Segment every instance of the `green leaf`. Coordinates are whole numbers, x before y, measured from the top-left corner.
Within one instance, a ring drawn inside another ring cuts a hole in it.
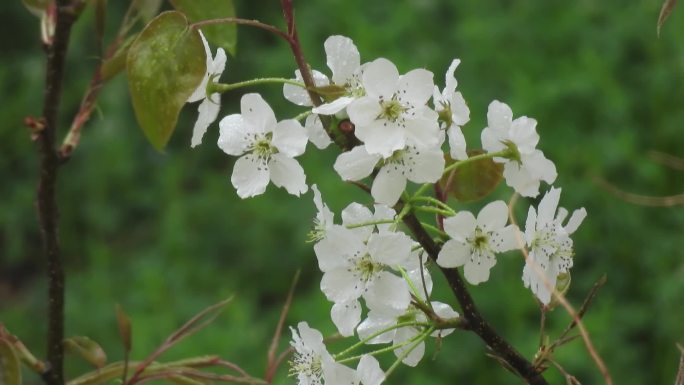
[[[230,17],[235,17],[236,13],[232,0],[169,0],[175,9],[185,14],[189,20],[193,23],[205,20]],[[207,40],[212,45],[222,47],[233,56],[235,56],[237,40],[237,26],[233,23],[223,23],[204,26],[201,29]]]
[[[97,368],[103,367],[107,361],[107,357],[104,351],[99,344],[87,337],[83,336],[76,336],[64,340],[65,352],[77,355],[93,365]]]
[[[492,192],[498,185],[503,177],[503,165],[499,163],[495,163],[492,159],[483,159],[477,161],[466,163],[458,167],[443,177],[440,183],[443,189],[448,190],[448,193],[457,199],[462,202],[469,202],[478,200],[483,198]],[[485,153],[483,150],[468,150],[469,157]],[[455,162],[447,156],[447,166]]]
[[[4,339],[0,339],[0,385],[20,385],[22,384],[20,361],[11,343]]]
[[[661,28],[669,16],[676,5],[678,0],[665,0],[661,8],[658,19],[657,24],[657,34],[659,37]]]
[[[155,148],[161,151],[168,142],[175,128],[179,112],[190,96],[201,82],[206,71],[206,56],[199,32],[189,27],[187,20],[181,12],[169,11],[161,14],[152,20],[138,36],[129,49],[126,64],[129,88],[136,117],[147,138]]]

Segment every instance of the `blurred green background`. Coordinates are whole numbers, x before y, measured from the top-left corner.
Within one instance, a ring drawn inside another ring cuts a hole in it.
[[[673,383],[679,356],[674,343],[684,341],[684,207],[648,208],[624,202],[597,186],[591,178],[598,175],[631,192],[653,195],[684,193],[684,174],[651,161],[649,150],[684,157],[684,9],[676,9],[658,40],[654,29],[661,1],[572,1],[418,0],[404,1],[322,0],[295,2],[299,31],[307,57],[313,67],[327,71],[322,44],[330,34],[348,35],[357,43],[364,62],[382,56],[393,60],[402,72],[418,67],[431,69],[440,87],[451,59],[462,58],[456,79],[471,109],[471,121],[464,129],[471,148],[478,147],[489,101],[497,99],[510,104],[516,116],[527,115],[539,120],[540,148],[557,164],[563,206],[572,209],[585,206],[590,215],[575,236],[576,254],[569,300],[578,305],[595,280],[605,272],[609,279],[585,320],[596,347],[609,366],[616,384]],[[134,321],[134,358],[143,358],[180,324],[201,309],[235,293],[235,300],[212,326],[168,353],[166,359],[213,353],[235,361],[255,375],[262,374],[267,347],[294,271],[303,270],[288,325],[304,320],[327,333],[335,331],[328,315],[330,305],[318,289],[320,276],[311,245],[304,242],[315,210],[309,194],[298,200],[271,186],[264,196],[240,201],[229,181],[233,160],[217,148],[218,125],[211,126],[202,146],[192,150],[188,147],[197,105],[186,107],[166,153],[157,153],[147,144],[133,117],[123,74],[106,86],[93,119],[87,124],[80,147],[60,174],[59,189],[61,239],[68,272],[66,318],[67,335],[87,335],[103,344],[112,361],[122,359],[113,308],[119,302]],[[34,203],[37,176],[36,151],[22,122],[25,116],[41,114],[44,59],[39,41],[39,22],[16,0],[2,1],[0,88],[0,320],[38,355],[43,357],[45,287]],[[538,308],[521,281],[522,258],[513,252],[501,257],[488,283],[471,289],[487,318],[528,357],[534,356],[538,339]],[[437,349],[433,342],[418,369],[401,368],[388,384],[512,384],[518,381],[486,356],[483,344],[468,333],[456,332]],[[286,45],[263,31],[240,27],[237,57],[230,58],[222,81],[237,81],[262,76],[290,77],[295,66]],[[97,60],[91,11],[77,24],[69,55],[61,117],[64,127],[74,114]],[[309,183],[317,183],[330,206],[338,212],[352,199],[370,203],[354,186],[341,184],[332,167],[336,150],[317,151],[312,145],[302,159]],[[557,353],[557,361],[585,384],[601,383],[600,375],[579,339]],[[235,1],[240,16],[283,26],[278,1]],[[301,111],[283,101],[280,86],[243,90],[262,93],[282,119]],[[564,328],[570,318],[559,308],[548,319],[552,336]],[[240,91],[225,95],[222,114],[239,112]],[[125,5],[110,1],[108,31],[112,33]],[[85,368],[71,357],[67,370],[72,377]],[[454,304],[453,297],[441,287],[435,297]],[[550,383],[565,383],[556,370],[547,371]],[[521,200],[519,221],[533,200]],[[295,383],[282,369],[278,383]],[[38,377],[27,373],[25,383],[38,384]],[[502,187],[496,193],[505,199],[511,193]]]

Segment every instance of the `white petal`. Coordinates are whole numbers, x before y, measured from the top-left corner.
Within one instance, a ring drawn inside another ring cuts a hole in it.
[[[487,252],[480,253],[479,263],[471,262],[466,263],[464,267],[464,276],[469,283],[476,285],[480,283],[485,282],[489,279],[490,273],[490,269],[496,264],[496,260],[493,255]]]
[[[273,135],[271,143],[274,146],[282,153],[290,157],[295,157],[304,153],[308,140],[305,129],[301,125],[299,122],[293,119],[288,119],[277,123],[277,124],[273,131]]]
[[[379,310],[375,310],[370,310],[367,318],[358,326],[357,331],[359,339],[363,340],[368,338],[372,335],[393,325],[396,324],[396,316],[402,313],[384,312],[385,309]],[[388,343],[392,341],[394,337],[395,331],[391,330],[371,339],[366,343],[371,344],[375,344]]]
[[[477,222],[473,214],[467,211],[460,211],[455,216],[444,219],[444,231],[453,239],[463,242],[474,233]]]
[[[488,108],[487,118],[489,127],[495,130],[503,131],[507,131],[510,127],[512,120],[513,113],[509,106],[501,102],[494,100],[490,104]]]
[[[551,188],[544,196],[538,206],[537,223],[537,229],[538,229],[549,224],[554,220],[556,211],[558,206],[561,192],[561,188]]]
[[[383,233],[376,233],[372,234],[367,243],[369,253],[374,260],[389,266],[394,266],[398,265],[403,267],[406,260],[410,257],[413,241],[406,234],[399,232],[385,232]]]
[[[450,155],[452,159],[459,160],[464,160],[468,158],[466,150],[466,141],[461,129],[457,126],[453,125],[447,131],[449,139]]]
[[[300,164],[295,160],[281,153],[273,154],[269,163],[271,181],[278,187],[283,187],[291,194],[297,196],[307,191],[308,187],[305,182],[305,176],[304,171]]]
[[[432,290],[433,282],[429,270],[424,266],[413,269],[407,272],[408,277],[413,284],[419,291],[418,295],[422,300],[426,300],[425,295],[425,291],[427,291],[428,297]],[[412,258],[419,261],[419,254],[412,253]],[[423,287],[423,277],[425,282],[425,290]],[[423,260],[425,264],[426,258],[424,255]],[[421,276],[421,270],[423,271]]]
[[[529,197],[536,197],[539,193],[540,180],[531,174],[529,169],[520,166],[520,164],[514,161],[509,161],[504,164],[503,175],[506,181],[506,184],[511,187],[522,196]]]
[[[209,79],[208,72],[212,64],[212,56],[210,48],[201,30],[198,30],[203,43],[204,48],[205,52],[205,63],[206,69],[205,74],[202,80],[191,96],[188,98],[187,102],[192,103],[204,99],[206,96],[206,87]]]
[[[206,132],[209,125],[215,121],[218,115],[220,107],[220,94],[217,93],[212,95],[212,99],[206,98],[198,107],[199,116],[194,126],[191,141],[191,148],[201,144],[203,136]]]
[[[358,49],[350,38],[338,35],[328,37],[324,44],[327,60],[327,64],[333,74],[333,82],[340,85],[347,83],[349,78],[353,75],[360,65],[360,55]]]
[[[219,122],[220,132],[218,141],[218,145],[226,154],[236,156],[241,155],[248,149],[252,142],[252,140],[246,132],[245,133],[244,121],[241,115],[237,114],[233,114],[225,117]]]
[[[445,77],[445,89],[444,87],[445,94],[453,93],[457,86],[457,82],[455,78],[455,71],[457,67],[461,64],[459,59],[454,59],[451,63],[446,72]]]
[[[364,239],[357,236],[355,232],[338,225],[333,225],[328,230],[324,239],[314,245],[314,249],[321,271],[325,272],[339,268],[345,268],[349,265],[348,257],[365,250]]]
[[[498,152],[505,149],[507,147],[501,142],[505,139],[500,135],[500,133],[491,128],[485,127],[481,133],[481,140],[483,149],[489,153],[494,152]]]
[[[399,77],[399,81],[397,94],[402,101],[406,101],[416,106],[426,104],[432,94],[434,86],[433,77],[433,73],[424,69],[415,69]]]
[[[425,350],[425,346],[424,342],[419,342],[413,349],[402,361],[405,364],[412,367],[415,367],[423,357]],[[418,333],[412,328],[405,327],[397,330],[394,342],[394,344],[399,344],[410,339],[414,337]],[[406,349],[408,349],[413,346],[413,342],[403,347],[395,350],[395,355],[398,357],[402,355]]]
[[[375,211],[374,212],[373,219],[377,221],[388,220],[394,220],[396,216],[396,211],[390,207],[386,205],[382,204],[375,204],[374,207]],[[379,232],[389,231],[392,225],[393,224],[378,224],[377,228]]]
[[[404,126],[400,128],[407,139],[413,144],[420,149],[432,148],[441,146],[441,142],[443,139],[443,135],[439,127],[437,113],[426,107],[415,110],[416,115],[416,119],[409,119],[405,121]]]
[[[458,126],[462,126],[467,123],[470,119],[470,111],[465,100],[460,92],[456,92],[451,95],[451,100],[452,122]]]
[[[334,269],[324,273],[320,285],[322,291],[330,301],[336,302],[349,302],[360,297],[365,288],[365,285],[360,285],[353,274],[343,267],[339,269]]]
[[[505,226],[508,220],[508,207],[505,201],[499,200],[487,204],[479,213],[477,217],[477,224],[482,228],[490,231],[502,228]]]
[[[384,58],[379,58],[374,61],[367,64],[363,70],[362,81],[368,95],[369,95],[375,98],[382,97],[387,99],[391,98],[394,93],[397,89],[397,85],[399,78],[399,74],[395,64]],[[433,89],[430,86],[430,91]]]
[[[370,355],[364,355],[361,359],[358,365],[357,370],[359,376],[362,384],[367,385],[379,385],[384,381],[385,377],[384,373],[380,367],[379,363],[376,358]]]
[[[224,49],[219,47],[216,55],[214,59],[208,72],[211,74],[215,82],[219,79],[221,74],[224,72],[227,59],[226,53],[225,53]]]
[[[344,226],[357,225],[373,221],[374,219],[373,215],[367,207],[355,202],[348,205],[341,213],[342,219]],[[358,237],[364,241],[367,241],[374,229],[374,226],[364,226],[351,229]]]
[[[528,210],[528,215],[526,220],[525,229],[525,238],[528,245],[530,245],[534,238],[537,228],[537,220],[536,211],[534,207],[530,206]]]
[[[239,158],[235,163],[231,179],[232,184],[237,189],[237,193],[242,199],[262,194],[265,190],[269,182],[269,172],[268,165],[260,158],[252,154],[247,154]]]
[[[347,112],[352,123],[358,126],[366,126],[375,121],[382,111],[381,107],[377,99],[366,96],[352,101],[347,107]],[[314,113],[323,113],[319,110],[315,109]]]
[[[390,157],[395,150],[403,149],[406,145],[406,141],[407,135],[397,123],[384,120],[376,120],[367,125],[356,125],[355,134],[365,145],[366,150],[371,154],[376,154],[380,155],[384,158]]]
[[[568,222],[564,227],[567,233],[570,234],[574,233],[587,215],[587,211],[583,208],[574,211],[571,217]]]
[[[436,301],[432,301],[431,304],[435,314],[444,319],[448,319],[455,318],[459,317],[459,313],[453,310],[453,309],[450,305],[440,302]],[[444,337],[452,333],[456,329],[442,329],[444,330],[439,330],[432,333],[431,336],[436,337]]]
[[[440,266],[446,268],[455,268],[464,265],[469,260],[472,250],[470,246],[464,243],[452,239],[446,242],[441,249],[436,262]]]
[[[245,94],[241,99],[241,112],[244,120],[249,129],[256,132],[271,132],[278,122],[272,109],[260,95],[255,93],[251,93],[249,94]]]
[[[524,116],[516,119],[511,123],[510,134],[511,138],[518,148],[519,152],[524,153],[529,153],[535,150],[535,148],[539,140],[539,136],[536,131],[537,120]]]
[[[309,140],[312,143],[319,149],[324,149],[328,147],[332,142],[330,138],[324,128],[321,121],[319,116],[316,114],[311,114],[306,118],[304,127]]]
[[[327,385],[357,385],[359,381],[356,371],[344,365],[338,363],[332,360],[327,360],[322,362],[324,382]]]
[[[490,239],[490,246],[494,252],[504,252],[516,249],[522,249],[525,242],[524,238],[515,225],[510,225],[492,232]]]
[[[334,168],[343,180],[348,180],[357,181],[369,176],[380,159],[380,155],[369,155],[364,146],[357,146],[350,151],[340,154],[336,160],[334,166]]]
[[[312,113],[323,115],[332,115],[336,114],[344,109],[352,103],[356,99],[352,97],[342,96],[332,101],[318,106],[312,109]]]
[[[523,165],[536,179],[540,179],[551,185],[555,180],[557,176],[556,168],[553,162],[549,160],[544,156],[543,152],[539,150],[534,150],[531,154],[521,156]]]
[[[405,164],[410,165],[407,171],[407,178],[413,182],[418,183],[436,183],[442,176],[445,165],[444,155],[440,149],[436,148],[437,149],[428,149],[416,151],[412,151],[411,159],[406,159]]]
[[[383,166],[373,182],[371,190],[371,194],[375,200],[377,202],[392,206],[398,201],[406,186],[406,178],[401,171],[395,169],[390,163],[389,165]]]
[[[343,336],[348,337],[354,335],[354,330],[361,320],[361,308],[359,303],[356,299],[352,301],[341,303],[335,303],[331,310],[331,317],[339,332]]]
[[[298,322],[298,327],[299,335],[301,338],[301,342],[308,348],[312,350],[317,353],[326,350],[323,341],[323,337],[321,333],[317,330],[310,327],[307,322]]]
[[[313,106],[307,90],[303,87],[291,84],[284,84],[283,89],[283,96],[289,101],[297,105],[304,106]],[[317,70],[313,70],[312,73],[315,85],[320,87],[329,84],[328,78],[323,74]],[[295,81],[303,82],[300,70],[295,70]]]
[[[369,309],[382,309],[389,308],[403,311],[407,309],[411,300],[409,288],[406,282],[401,278],[386,271],[382,271],[379,276],[364,294],[364,298]]]

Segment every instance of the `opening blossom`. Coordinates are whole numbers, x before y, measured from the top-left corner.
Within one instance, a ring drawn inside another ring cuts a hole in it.
[[[529,248],[528,257],[523,272],[523,280],[525,287],[529,287],[543,305],[548,305],[551,299],[551,292],[549,288],[554,288],[559,274],[568,272],[573,264],[573,242],[569,235],[575,232],[586,216],[586,210],[582,208],[574,211],[567,224],[563,225],[568,212],[565,208],[558,208],[561,188],[552,188],[540,201],[537,212],[533,206],[529,208],[525,231],[525,239]]]
[[[509,106],[498,101],[493,101],[489,106],[487,115],[488,125],[481,133],[482,145],[487,152],[498,152],[514,146],[517,152],[514,159],[494,158],[495,162],[504,163],[504,169],[503,173],[507,184],[520,194],[527,197],[536,197],[539,193],[540,180],[550,184],[555,181],[557,174],[555,166],[536,146],[539,140],[539,136],[536,131],[536,120],[525,116],[512,120],[512,111]]]
[[[433,103],[442,123],[442,128],[446,130],[449,140],[450,154],[452,159],[460,160],[464,160],[468,158],[466,151],[466,142],[461,127],[469,121],[470,111],[461,93],[456,91],[457,83],[454,73],[460,63],[460,59],[454,59],[447,70],[445,77],[445,88],[440,92],[436,85],[433,94]]]
[[[357,370],[352,369],[336,362],[327,350],[323,342],[323,336],[319,331],[312,328],[305,322],[299,322],[297,331],[291,327],[292,335],[291,345],[294,349],[293,357],[290,363],[290,375],[296,376],[299,385],[356,385],[361,382],[365,385],[379,385],[385,377],[376,359],[369,355],[364,355],[360,360]]]
[[[440,137],[437,113],[426,105],[432,94],[434,86],[432,73],[424,69],[416,69],[400,76],[396,66],[387,59],[380,58],[364,66],[362,74],[362,83],[366,94],[350,103],[346,109],[351,121],[355,124],[355,136],[365,144],[368,153],[388,158],[397,150],[405,148],[409,142],[421,149],[439,146]]]
[[[241,100],[241,114],[235,114],[224,117],[219,123],[220,131],[218,146],[229,155],[241,156],[235,163],[231,179],[233,185],[242,199],[262,194],[270,181],[278,187],[283,187],[291,194],[298,196],[307,191],[304,171],[297,161],[292,158],[304,153],[307,141],[306,132],[298,121],[290,119],[277,122],[273,111],[259,94],[245,94]]]
[[[496,201],[488,204],[482,209],[476,218],[469,211],[460,211],[455,216],[444,219],[444,230],[452,238],[444,244],[438,256],[437,262],[441,267],[450,268],[464,266],[464,275],[467,281],[474,285],[487,281],[490,274],[490,270],[496,263],[495,253],[500,253],[518,248],[516,233],[519,229],[514,225],[506,225],[508,218],[508,208],[504,201]]]
[[[191,148],[201,144],[203,137],[207,130],[208,126],[216,120],[220,109],[220,93],[214,93],[208,96],[206,90],[209,80],[213,81],[218,79],[224,71],[227,58],[223,48],[218,48],[216,56],[212,58],[211,50],[206,39],[201,31],[200,32],[206,55],[206,65],[207,71],[201,83],[186,102],[191,103],[203,100],[198,108],[199,116],[194,126],[191,141]]]

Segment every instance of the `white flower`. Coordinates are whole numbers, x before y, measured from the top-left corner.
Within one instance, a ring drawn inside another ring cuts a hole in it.
[[[220,122],[220,136],[218,142],[219,147],[229,155],[242,156],[235,162],[231,181],[241,198],[252,197],[263,193],[270,180],[278,187],[283,187],[291,194],[298,196],[307,191],[304,170],[294,158],[304,152],[307,141],[305,130],[296,120],[284,120],[278,123],[270,106],[257,94],[245,94],[241,100],[241,114],[235,114],[224,117]]]
[[[310,385],[333,384],[341,383],[350,384],[359,383],[356,379],[357,375],[355,371],[343,365],[336,363],[325,347],[322,334],[317,330],[310,328],[306,322],[301,322],[297,325],[299,333],[291,327],[292,337],[291,345],[294,349],[293,357],[290,363],[290,375],[297,377],[299,385]]]
[[[313,109],[315,114],[330,115],[337,114],[343,110],[354,100],[364,95],[365,91],[361,82],[361,77],[362,67],[360,63],[360,55],[356,46],[350,38],[337,35],[329,37],[324,44],[328,66],[332,72],[332,83],[342,88],[343,92],[341,96],[327,103],[325,103]]]
[[[387,231],[373,233],[366,237],[367,233],[358,229],[348,229],[343,226],[335,226],[328,230],[326,237],[314,246],[319,265],[324,274],[321,283],[321,289],[328,299],[336,303],[348,304],[362,296],[368,301],[383,301],[390,306],[400,308],[408,306],[410,295],[406,282],[390,271],[410,264],[412,241],[408,236],[402,233]]]
[[[201,144],[203,136],[206,132],[209,125],[215,121],[218,115],[220,107],[220,93],[214,93],[208,96],[206,90],[209,80],[216,81],[224,71],[227,57],[223,49],[219,48],[215,58],[212,58],[211,50],[205,37],[200,31],[206,54],[206,67],[207,71],[200,84],[187,101],[190,103],[202,100],[202,103],[198,106],[199,115],[194,127],[191,142],[191,148]]]
[[[297,105],[304,106],[312,106],[313,104],[306,88],[291,84],[284,84],[283,89],[283,96],[289,101]],[[320,87],[330,84],[328,78],[322,73],[315,70],[311,70],[315,86]],[[295,80],[303,84],[303,79],[300,70],[295,70]]]
[[[429,322],[424,313],[414,306],[410,306],[404,310],[385,306],[375,307],[369,306],[370,310],[366,319],[356,328],[360,339],[367,339],[372,335],[401,323],[413,322],[417,324],[423,324]],[[405,326],[391,330],[369,340],[369,344],[391,343],[395,345],[406,343],[423,332],[423,326]],[[407,355],[402,362],[407,365],[415,367],[422,358],[425,351],[424,342],[420,342]],[[431,305],[436,314],[440,317],[446,319],[455,318],[460,315],[448,305],[434,300]],[[419,268],[406,273],[412,283],[418,290],[417,297],[425,301]],[[424,270],[425,287],[429,295],[432,288],[432,281],[428,271]],[[453,329],[437,330],[431,335],[435,337],[444,337],[451,333]],[[395,354],[400,357],[411,345],[410,343],[405,346],[395,349]]]
[[[317,213],[314,222],[314,227],[310,234],[310,241],[318,241],[324,238],[328,229],[334,225],[334,214],[323,201],[319,190],[316,184],[312,184],[311,188],[314,194],[314,203],[317,209]]]
[[[586,216],[586,210],[582,208],[574,211],[566,225],[562,224],[569,212],[563,208],[558,208],[561,190],[560,188],[551,188],[549,192],[543,197],[538,207],[538,213],[533,207],[529,208],[525,232],[525,239],[529,248],[528,257],[523,272],[523,281],[526,287],[530,288],[540,301],[546,306],[551,300],[551,289],[555,287],[558,275],[562,273],[567,273],[573,264],[573,243],[570,235],[574,233]]]
[[[379,154],[371,154],[367,149],[367,145],[362,145],[354,148],[350,151],[339,155],[333,167],[344,180],[358,181],[370,175],[374,168],[379,165],[380,169],[373,181],[371,193],[376,202],[382,203],[390,206],[396,204],[406,186],[407,179],[417,183],[434,183],[441,178],[445,164],[443,153],[439,147],[421,149],[415,146],[407,146],[394,152],[388,157],[384,159]]]
[[[536,120],[523,116],[512,121],[512,112],[509,106],[498,101],[493,101],[489,106],[487,117],[489,125],[482,131],[481,138],[484,149],[488,152],[497,152],[509,148],[509,145],[514,145],[517,150],[516,159],[494,158],[496,162],[504,163],[504,175],[507,184],[523,196],[536,197],[539,193],[540,180],[542,180],[550,184],[554,182],[557,175],[555,165],[549,160],[544,155],[536,146],[539,140],[539,136],[536,131]]]
[[[450,154],[453,159],[462,160],[467,159],[466,146],[465,138],[460,128],[469,121],[470,111],[461,93],[456,91],[457,83],[454,73],[460,63],[460,59],[454,59],[447,70],[445,77],[445,87],[441,93],[436,85],[433,94],[433,101],[436,111],[444,122],[443,129],[446,129],[449,138]]]
[[[508,212],[507,205],[502,201],[496,201],[488,204],[479,213],[477,219],[470,212],[462,211],[451,217],[444,220],[444,230],[452,238],[444,244],[438,256],[437,262],[441,267],[452,268],[464,265],[464,273],[466,280],[472,284],[478,284],[488,280],[490,270],[496,263],[495,254],[511,250],[516,248],[516,237],[517,227],[513,225],[505,226],[508,219]]]
[[[434,87],[432,72],[422,69],[415,69],[400,77],[395,65],[386,59],[380,58],[366,65],[363,70],[362,82],[366,95],[354,100],[346,108],[350,119],[355,125],[355,134],[365,145],[368,153],[388,158],[397,150],[404,149],[409,141],[421,149],[439,146],[440,133],[437,121],[437,113],[426,106]]]

